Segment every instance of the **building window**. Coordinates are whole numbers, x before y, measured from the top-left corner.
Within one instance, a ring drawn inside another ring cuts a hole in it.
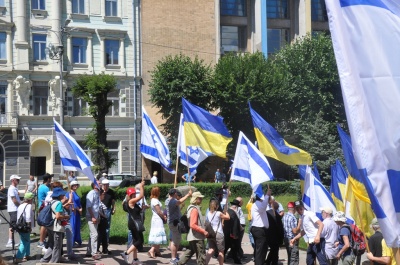
[[[0,7],[5,7],[5,0],[0,0]]]
[[[289,18],[288,5],[288,0],[267,0],[267,18]]]
[[[88,111],[89,107],[88,103],[82,99],[76,98],[74,98],[73,105],[73,115],[76,116],[86,116],[88,115]]]
[[[119,40],[105,40],[105,49],[106,65],[118,65],[119,46],[120,46]]]
[[[106,0],[105,4],[106,16],[115,16],[116,18],[117,14],[117,0]]]
[[[221,45],[222,49],[221,53],[223,54],[229,52],[245,52],[246,50],[247,39],[246,36],[246,27],[232,26],[221,26]]]
[[[46,56],[45,52],[46,46],[46,40],[47,36],[42,34],[33,34],[33,45],[34,61],[42,61],[46,60]]]
[[[220,0],[220,14],[224,16],[246,16],[246,9],[247,1],[245,0]]]
[[[33,97],[32,95],[33,101],[33,111],[34,115],[47,115],[48,103],[48,86],[34,86],[33,89]]]
[[[45,10],[45,0],[31,0],[31,2],[32,6],[31,6],[33,10]]]
[[[86,57],[87,43],[87,39],[85,38],[80,38],[74,37],[73,39],[72,37],[73,55],[73,63],[76,64],[85,64],[86,62]]]
[[[267,32],[268,53],[268,54],[272,54],[278,51],[284,46],[289,43],[289,30],[287,29],[268,29]]]
[[[72,0],[72,13],[77,14],[84,14],[85,8],[84,10],[85,1],[83,0]]]
[[[326,9],[325,0],[312,0],[311,5],[311,15],[312,21],[328,21],[327,13]]]
[[[0,84],[0,114],[2,115],[6,114],[7,110],[6,108],[7,100],[7,86],[5,85]]]
[[[120,104],[119,91],[121,90],[115,90],[115,91],[108,94],[107,98],[112,104],[109,108],[109,112],[108,110],[107,116],[119,116]]]
[[[7,58],[6,49],[6,33],[2,32],[0,32],[0,59],[5,59]]]

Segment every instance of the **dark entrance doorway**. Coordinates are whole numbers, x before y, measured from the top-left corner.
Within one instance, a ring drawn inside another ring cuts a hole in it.
[[[37,177],[42,176],[46,173],[46,157],[44,156],[41,156],[37,157],[31,157],[30,168],[30,174],[31,174]],[[38,179],[39,181],[39,178]]]

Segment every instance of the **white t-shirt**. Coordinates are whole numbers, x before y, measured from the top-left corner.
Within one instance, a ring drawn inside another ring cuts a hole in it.
[[[216,231],[218,233],[224,234],[223,233],[222,225],[221,220],[221,216],[220,218],[221,212],[219,211],[215,211],[214,213],[208,212],[207,214],[207,218],[210,222],[214,231]]]
[[[156,176],[153,176],[151,179],[151,184],[157,184],[158,182],[158,180]]]
[[[21,202],[19,197],[18,190],[15,186],[11,185],[10,186],[8,190],[7,205],[7,212],[13,212],[17,211],[18,207],[13,202],[11,197],[15,197],[16,199],[19,203]]]
[[[304,210],[304,214],[301,216],[302,220],[302,225],[301,229],[304,230],[305,234],[306,235],[308,239],[308,243],[313,243],[314,241],[315,236],[317,235],[318,227],[317,221],[321,220],[316,216],[316,214],[315,213],[310,211]]]
[[[27,222],[31,222],[31,226],[32,228],[35,227],[35,222],[33,222],[33,215],[32,206],[31,204],[23,203],[18,207],[17,214],[17,220],[19,219],[22,214],[24,214],[25,220]],[[24,210],[25,208],[25,212]]]
[[[223,197],[221,201],[221,204],[224,205],[227,203],[228,193],[227,189],[223,189]]]

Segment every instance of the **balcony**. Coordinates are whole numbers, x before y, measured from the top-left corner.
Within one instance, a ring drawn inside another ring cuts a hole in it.
[[[7,128],[11,129],[13,128],[17,128],[18,124],[18,118],[16,113],[12,112],[6,112],[8,113],[4,113],[0,114],[0,128]]]

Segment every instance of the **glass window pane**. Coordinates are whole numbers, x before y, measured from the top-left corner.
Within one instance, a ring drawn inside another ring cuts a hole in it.
[[[0,6],[4,7],[5,5],[5,0],[0,0]]]
[[[0,59],[6,59],[7,54],[6,53],[6,33],[0,33]]]
[[[287,29],[268,29],[267,32],[268,53],[268,54],[272,54],[276,52],[282,48],[285,45],[289,43],[289,30]]]
[[[106,65],[107,64],[109,64],[118,65],[119,45],[119,40],[105,40]]]
[[[288,7],[288,0],[267,0],[267,17],[270,18],[289,18]]]
[[[311,5],[311,13],[312,21],[328,21],[327,13],[325,4],[325,0],[312,0]]]
[[[220,11],[221,15],[230,16],[246,16],[246,9],[247,1],[245,0],[220,0]]]

